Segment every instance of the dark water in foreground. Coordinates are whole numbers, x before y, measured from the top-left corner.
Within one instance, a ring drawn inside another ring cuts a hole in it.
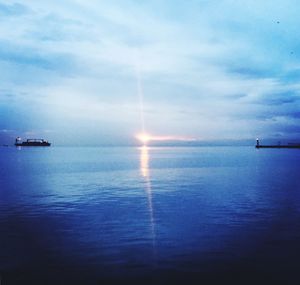
[[[66,148],[62,147],[18,149],[4,146],[0,151],[0,271],[2,285],[11,284],[193,284],[272,284],[299,284],[300,275],[300,150],[276,149],[257,150],[253,147],[143,148]]]

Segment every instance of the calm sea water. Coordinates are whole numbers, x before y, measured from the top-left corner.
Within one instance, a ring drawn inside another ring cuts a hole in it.
[[[2,284],[190,284],[194,282],[204,284],[229,282],[233,284],[266,284],[270,282],[281,284],[299,284],[300,274],[300,150],[266,149],[257,150],[253,147],[221,147],[89,148],[52,147],[48,148],[25,148],[1,147],[0,152],[0,273]]]

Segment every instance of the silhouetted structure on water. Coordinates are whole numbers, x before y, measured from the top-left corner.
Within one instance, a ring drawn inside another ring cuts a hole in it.
[[[52,144],[47,141],[43,139],[28,139],[25,141],[23,143],[20,137],[17,137],[15,141],[15,146],[49,146]]]
[[[256,146],[254,147],[259,148],[295,148],[293,149],[297,148],[300,149],[300,144],[296,144],[290,143],[286,145],[281,145],[280,143],[276,145],[261,145],[258,138],[257,140],[256,138]]]

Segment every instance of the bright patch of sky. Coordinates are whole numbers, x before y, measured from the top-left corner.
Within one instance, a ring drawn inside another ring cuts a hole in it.
[[[155,136],[181,137],[195,140],[254,139],[258,136],[262,138],[281,138],[300,139],[300,83],[300,30],[300,6],[296,0],[276,1],[190,0],[143,1],[125,0],[113,1],[79,0],[43,1],[27,0],[22,2],[0,1],[0,141],[10,141],[17,135],[25,137],[43,137],[59,144],[112,144],[129,143],[135,140],[135,135],[142,129],[138,94],[142,90],[145,130]],[[139,77],[142,89],[138,88]]]

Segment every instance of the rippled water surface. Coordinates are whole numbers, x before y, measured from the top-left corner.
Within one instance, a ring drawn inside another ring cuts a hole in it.
[[[1,147],[0,153],[0,273],[2,284],[181,284],[194,282],[198,284],[221,283],[225,280],[232,283],[264,284],[268,281],[283,284],[298,284],[300,259],[300,150],[276,149],[257,150],[253,147],[198,147],[86,148],[51,147],[47,148],[25,148]]]

